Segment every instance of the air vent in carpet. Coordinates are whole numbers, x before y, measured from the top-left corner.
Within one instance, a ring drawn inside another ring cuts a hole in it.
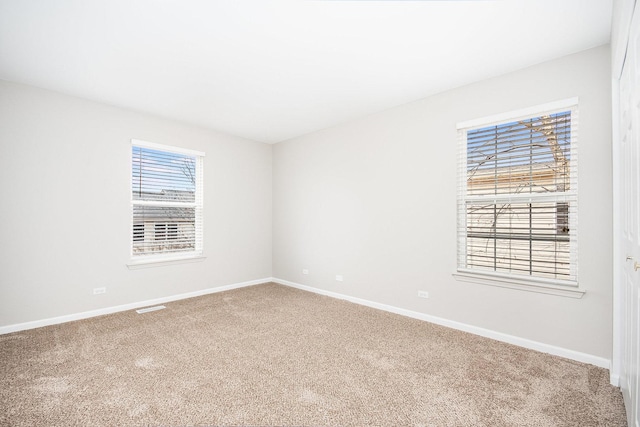
[[[158,306],[149,307],[145,308],[136,310],[137,313],[140,314],[146,313],[154,311],[161,310],[167,308],[163,305],[160,305]]]

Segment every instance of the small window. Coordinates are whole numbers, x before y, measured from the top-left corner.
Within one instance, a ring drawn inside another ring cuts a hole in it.
[[[197,256],[202,256],[203,244],[202,230],[203,202],[203,184],[202,175],[203,153],[141,141],[132,140],[132,179],[131,196],[133,229],[132,242],[132,257],[135,261]]]
[[[167,224],[167,239],[170,240],[177,240],[178,238],[178,224]]]
[[[166,233],[167,225],[163,223],[154,223],[154,227],[155,231],[154,235],[155,241],[162,241],[166,240],[167,236]]]
[[[133,227],[133,241],[136,242],[143,242],[144,240],[144,224],[134,224]]]
[[[569,203],[565,202],[558,202],[556,205],[556,221],[557,233],[560,235],[569,235]]]
[[[178,240],[178,224],[154,223],[154,227],[155,231],[154,237],[156,241],[173,240]]]
[[[577,106],[572,106],[564,109],[547,111],[492,123],[459,126],[460,150],[461,157],[458,202],[458,271],[484,274],[548,280],[556,284],[577,284]]]

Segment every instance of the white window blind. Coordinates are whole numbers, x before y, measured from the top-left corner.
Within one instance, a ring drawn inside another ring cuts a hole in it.
[[[204,153],[137,140],[132,140],[132,164],[131,189],[132,223],[131,245],[132,259],[139,260],[166,259],[202,255],[203,247],[203,161]]]
[[[459,160],[458,224],[458,271],[510,277],[526,278],[563,285],[577,285],[577,161],[578,110],[576,105],[492,123],[459,126],[460,155]]]

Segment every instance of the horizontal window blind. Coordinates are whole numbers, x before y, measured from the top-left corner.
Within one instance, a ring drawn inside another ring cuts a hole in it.
[[[204,154],[135,140],[132,143],[132,185],[131,189],[132,217],[132,257],[138,259],[144,258],[201,255],[203,248],[203,195],[202,164]]]
[[[551,111],[507,121],[466,128],[459,128],[460,145],[458,199],[458,269],[471,272],[509,274],[553,281],[562,284],[575,284],[577,280],[577,130],[578,121],[577,106]]]

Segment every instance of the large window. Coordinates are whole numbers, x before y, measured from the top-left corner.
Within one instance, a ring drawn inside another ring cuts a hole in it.
[[[132,175],[131,186],[132,221],[131,248],[133,261],[149,261],[198,256],[202,255],[203,226],[202,222],[203,208],[203,191],[202,168],[204,153],[136,140],[132,140]]]
[[[459,125],[460,151],[458,209],[458,271],[504,278],[516,278],[555,285],[577,285],[577,106],[570,105],[493,122],[481,121]]]

